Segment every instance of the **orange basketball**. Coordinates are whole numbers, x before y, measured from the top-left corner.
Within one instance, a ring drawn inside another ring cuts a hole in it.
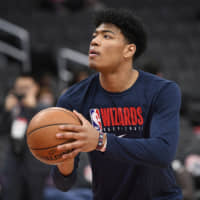
[[[26,134],[27,138],[27,143],[30,150],[34,157],[46,164],[53,165],[57,164],[63,161],[62,155],[71,152],[69,151],[57,151],[57,145],[66,143],[72,141],[72,138],[71,140],[67,139],[57,139],[56,137],[56,133],[62,132],[59,128],[60,125],[73,124],[79,125],[81,124],[79,120],[74,113],[66,109],[62,108],[54,107],[50,107],[39,112],[33,117],[28,126]]]

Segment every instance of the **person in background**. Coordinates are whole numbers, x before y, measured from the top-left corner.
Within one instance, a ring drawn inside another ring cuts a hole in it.
[[[53,93],[49,87],[44,87],[40,89],[40,92],[38,96],[38,107],[41,107],[41,109],[46,108],[53,106],[54,106],[55,102],[55,98]]]
[[[8,147],[8,150],[5,161],[4,177],[3,186],[3,200],[12,200],[10,199],[19,200],[25,199],[34,200],[43,200],[43,190],[45,186],[46,177],[48,176],[49,167],[43,164],[34,158],[29,151],[26,142],[26,129],[29,121],[39,110],[37,103],[37,96],[39,92],[39,86],[32,76],[28,74],[23,74],[16,78],[13,89],[9,93],[5,99],[4,113],[3,114],[6,120],[6,124],[3,119],[0,123],[0,127],[3,127],[3,131],[7,133],[10,140]]]

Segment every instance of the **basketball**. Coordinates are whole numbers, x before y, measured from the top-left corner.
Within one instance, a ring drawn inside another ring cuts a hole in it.
[[[60,132],[59,126],[62,125],[72,124],[79,125],[81,124],[79,120],[74,113],[66,109],[62,108],[54,107],[50,107],[39,112],[32,118],[28,126],[26,133],[28,146],[31,152],[35,158],[46,164],[53,165],[55,165],[63,161],[62,155],[65,154],[69,153],[71,151],[57,151],[57,145],[59,145],[67,143],[73,141],[72,139],[60,139],[56,138],[56,134]]]

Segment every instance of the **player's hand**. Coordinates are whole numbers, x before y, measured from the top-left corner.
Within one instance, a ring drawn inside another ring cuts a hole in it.
[[[67,125],[63,125],[60,127],[61,133],[57,133],[56,137],[58,138],[65,139],[74,139],[75,141],[61,145],[60,145],[56,148],[59,150],[72,150],[72,152],[67,154],[63,155],[63,158],[73,158],[81,152],[89,152],[95,150],[97,146],[99,137],[99,133],[84,116],[76,111],[74,111],[74,114],[80,119],[81,123],[81,125],[73,125],[71,124]]]

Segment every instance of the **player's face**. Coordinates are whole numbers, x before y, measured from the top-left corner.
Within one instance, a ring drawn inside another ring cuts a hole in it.
[[[16,90],[14,91],[18,94],[21,94],[26,95],[32,91],[36,91],[34,92],[37,93],[37,86],[32,78],[26,77],[20,77],[18,78],[17,78],[14,89]]]
[[[118,69],[124,61],[124,53],[125,49],[128,44],[124,37],[119,28],[112,24],[108,24],[104,23],[99,26],[98,26],[93,34],[93,36],[90,44],[89,55],[89,63],[90,67],[96,69],[97,71],[104,72],[112,71]]]

